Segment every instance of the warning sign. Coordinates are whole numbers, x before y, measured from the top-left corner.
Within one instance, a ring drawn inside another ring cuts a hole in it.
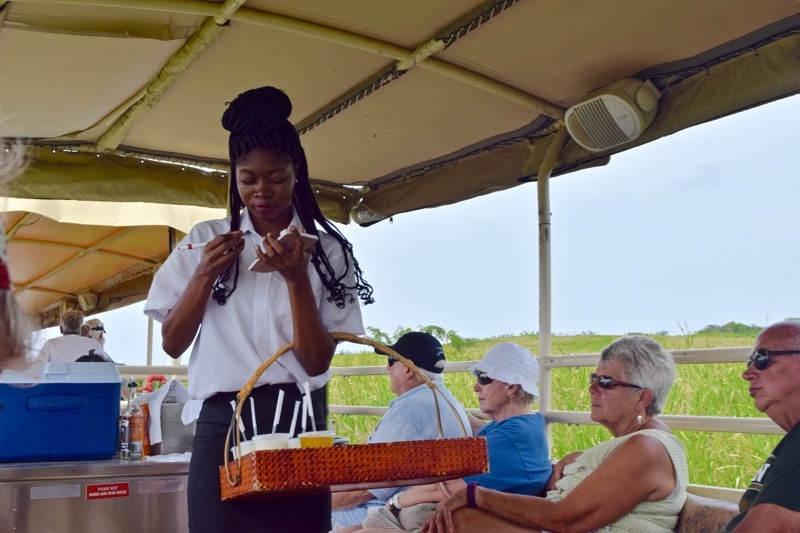
[[[110,498],[129,497],[129,482],[120,482],[118,483],[95,484],[86,486],[86,496],[87,500]]]

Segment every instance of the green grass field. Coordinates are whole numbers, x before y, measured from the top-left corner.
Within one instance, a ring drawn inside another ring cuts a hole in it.
[[[752,435],[710,432],[676,431],[687,448],[691,483],[740,489],[745,488],[768,454],[781,438],[776,435]],[[764,417],[754,408],[741,375],[744,363],[708,365],[679,365],[677,382],[664,409],[664,414],[748,417]],[[389,387],[388,376],[334,377],[329,386],[329,400],[331,404],[372,406],[386,406],[394,396]],[[562,368],[553,371],[553,410],[588,411],[588,378],[591,368]],[[574,450],[585,449],[611,436],[602,426],[581,426],[554,424],[552,431],[553,444],[552,457],[559,458]],[[711,333],[680,336],[652,336],[669,350],[753,346],[754,335],[727,333]],[[537,354],[538,338],[535,334],[459,342],[459,350],[445,344],[448,361],[477,361],[492,345],[507,340],[517,342]],[[552,337],[552,354],[557,355],[597,353],[618,336],[592,335]],[[354,443],[364,443],[379,419],[373,416],[332,415],[338,434],[348,437]],[[340,367],[385,365],[385,358],[366,350],[366,347],[353,345],[353,352],[336,355],[332,365]],[[446,381],[448,387],[467,408],[478,408],[473,390],[474,380],[467,373],[447,374]]]

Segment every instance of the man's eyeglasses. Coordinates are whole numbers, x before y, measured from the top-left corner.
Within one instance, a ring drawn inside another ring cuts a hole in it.
[[[773,351],[762,348],[754,351],[748,358],[746,364],[747,368],[754,364],[756,369],[760,370],[764,370],[770,365],[770,357],[784,355],[800,354],[800,350],[789,350]]]
[[[634,388],[638,389],[642,389],[643,387],[625,382],[619,381],[609,376],[602,375],[598,375],[595,373],[590,373],[590,386],[596,383],[601,389],[605,389],[607,390],[619,386]]]
[[[476,377],[478,383],[482,386],[488,385],[494,381],[495,380],[491,378],[484,372],[480,372]]]

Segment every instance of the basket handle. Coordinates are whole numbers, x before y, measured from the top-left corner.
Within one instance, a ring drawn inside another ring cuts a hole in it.
[[[372,346],[396,359],[417,375],[433,393],[437,419],[437,426],[440,438],[444,438],[438,395],[442,397],[459,423],[462,433],[466,438],[467,432],[463,422],[456,408],[431,380],[420,371],[414,363],[391,348],[375,341],[349,333],[341,332],[329,332],[332,338],[338,341],[344,341]],[[241,480],[241,460],[237,461],[236,478],[231,478],[228,459],[228,455],[231,433],[234,432],[237,449],[241,452],[240,444],[241,436],[237,428],[245,401],[254,388],[256,383],[266,369],[282,355],[293,347],[292,342],[277,350],[273,356],[263,362],[245,384],[237,395],[237,403],[226,438],[224,452],[224,464],[228,481],[231,486],[236,486]]]

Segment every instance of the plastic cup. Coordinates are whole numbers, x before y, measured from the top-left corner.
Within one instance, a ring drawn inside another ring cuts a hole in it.
[[[254,451],[254,445],[253,441],[247,440],[249,441],[242,441],[240,444],[242,457]]]
[[[243,457],[248,454],[254,451],[254,443],[251,441],[241,441],[239,448],[235,445],[231,447],[231,455],[235,460],[239,458],[239,452],[241,449],[241,456]]]
[[[298,438],[290,438],[288,442],[288,447],[291,449],[297,449],[301,448],[300,439]]]
[[[335,435],[333,431],[313,431],[311,432],[305,432],[298,435],[300,442],[300,448],[326,447],[333,446],[333,443]]]
[[[283,449],[288,448],[289,434],[287,433],[275,433],[273,434],[265,434],[253,436],[253,443],[256,451]]]

